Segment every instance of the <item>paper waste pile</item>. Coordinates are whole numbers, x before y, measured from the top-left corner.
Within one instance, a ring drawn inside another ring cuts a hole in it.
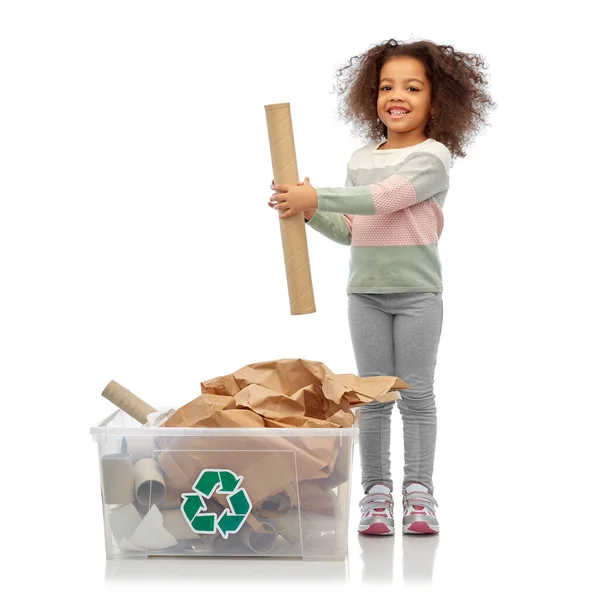
[[[358,377],[352,374],[336,375],[320,362],[300,359],[285,359],[248,365],[232,374],[201,382],[201,395],[176,410],[161,413],[112,380],[102,394],[147,427],[122,437],[120,452],[102,456],[103,492],[105,504],[114,505],[109,514],[110,527],[121,550],[148,551],[170,549],[229,555],[243,549],[249,553],[268,554],[283,539],[292,554],[298,544],[318,543],[322,550],[325,538],[335,543],[335,536],[347,499],[353,439],[343,431],[355,424],[353,410],[371,402],[392,402],[407,385],[397,377]]]

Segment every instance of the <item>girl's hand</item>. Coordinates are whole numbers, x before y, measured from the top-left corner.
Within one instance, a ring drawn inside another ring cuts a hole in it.
[[[273,179],[271,188],[276,190],[268,203],[271,207],[281,211],[280,218],[286,218],[305,211],[318,208],[318,200],[315,188],[311,185],[308,177],[306,177],[303,182],[299,182],[297,185],[279,184],[276,188]]]

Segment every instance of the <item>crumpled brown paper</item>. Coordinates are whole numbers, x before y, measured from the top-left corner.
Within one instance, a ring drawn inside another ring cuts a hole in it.
[[[162,427],[323,428],[337,429],[352,426],[354,421],[352,409],[370,402],[392,401],[397,395],[391,391],[411,387],[394,376],[358,377],[352,374],[336,375],[320,362],[301,359],[282,359],[248,365],[232,374],[211,379],[201,384],[201,395],[179,409],[164,423]],[[168,487],[181,492],[189,492],[201,470],[209,468],[223,468],[223,457],[227,456],[227,468],[244,477],[244,486],[255,508],[248,518],[249,525],[258,532],[262,528],[254,513],[260,515],[263,503],[269,504],[269,499],[278,496],[287,508],[298,506],[301,498],[304,506],[315,513],[330,514],[333,509],[332,490],[347,480],[351,453],[350,439],[334,435],[312,436],[307,432],[307,436],[159,436],[157,442],[162,451],[158,456]]]
[[[179,409],[164,423],[166,427],[351,427],[354,421],[354,415],[350,409],[372,401],[388,401],[394,398],[388,392],[410,387],[400,379],[392,376],[381,376],[361,378],[351,374],[336,375],[320,362],[300,359],[282,359],[248,365],[232,374],[211,379],[201,384],[202,395]]]

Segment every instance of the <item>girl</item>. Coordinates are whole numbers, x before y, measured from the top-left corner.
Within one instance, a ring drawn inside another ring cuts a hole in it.
[[[442,210],[449,187],[449,170],[454,157],[464,157],[466,144],[484,121],[486,111],[496,105],[488,94],[483,61],[479,55],[471,55],[426,40],[404,43],[392,39],[371,48],[336,73],[340,78],[346,71],[349,90],[342,103],[341,115],[356,126],[370,144],[355,151],[349,160],[345,188],[311,187],[308,176],[299,186],[278,185],[269,203],[284,219],[303,211],[306,222],[314,229],[338,243],[352,246],[348,290],[350,332],[359,376],[397,376],[412,387],[401,392],[398,404],[404,428],[403,533],[439,533],[432,478],[437,428],[434,376],[443,317],[442,277],[438,246],[444,223]],[[359,439],[364,497],[360,502],[362,514],[358,529],[363,534],[389,535],[395,532],[390,465],[390,422],[393,403],[374,403],[362,407],[359,422]],[[344,94],[347,88],[342,84],[337,93]]]

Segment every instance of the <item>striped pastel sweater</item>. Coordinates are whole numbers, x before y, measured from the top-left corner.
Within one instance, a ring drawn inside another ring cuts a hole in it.
[[[438,245],[444,222],[442,210],[449,186],[450,154],[448,147],[430,137],[424,142],[406,148],[378,150],[379,143],[364,146],[353,153],[348,164],[345,187],[317,187],[318,209],[307,224],[335,242],[351,246],[350,270],[347,293],[442,292],[442,274]]]

